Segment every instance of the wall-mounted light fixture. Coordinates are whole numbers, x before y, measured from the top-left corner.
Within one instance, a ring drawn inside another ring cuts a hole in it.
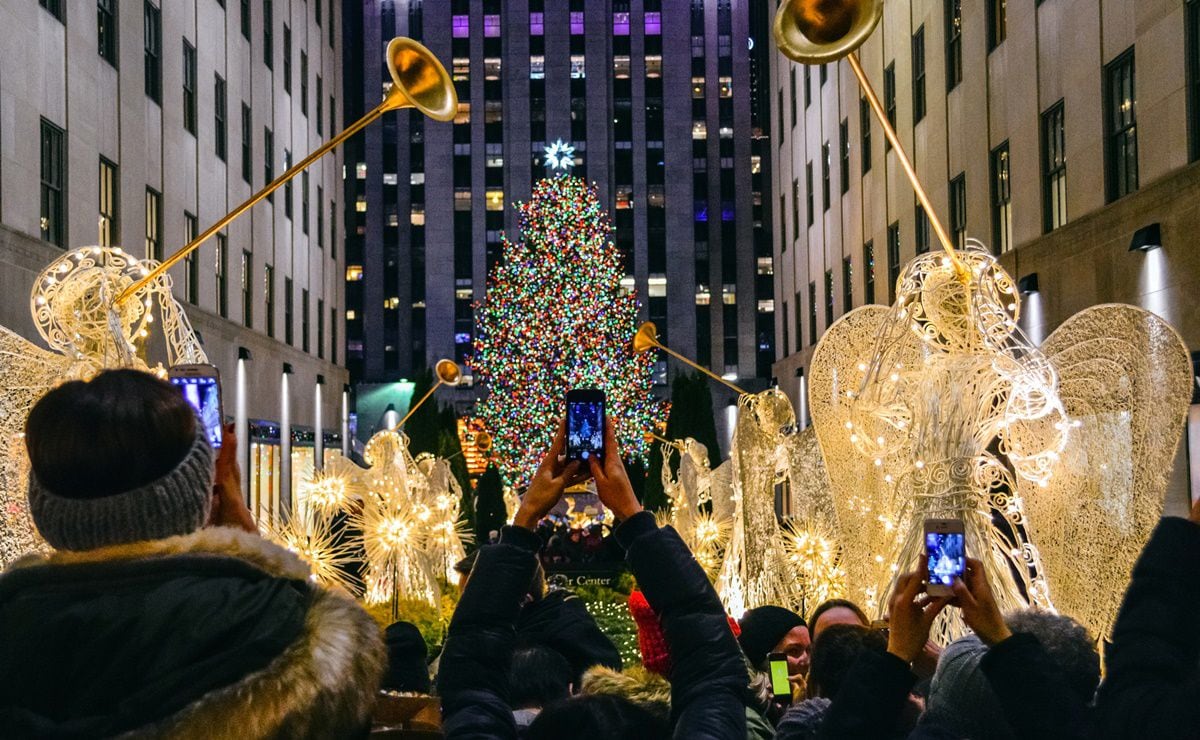
[[[1034,272],[1020,278],[1017,285],[1019,294],[1025,296],[1039,292],[1039,282],[1038,273]]]
[[[1145,252],[1162,247],[1162,243],[1161,228],[1159,223],[1155,222],[1139,229],[1134,233],[1130,244],[1129,251],[1141,251]]]

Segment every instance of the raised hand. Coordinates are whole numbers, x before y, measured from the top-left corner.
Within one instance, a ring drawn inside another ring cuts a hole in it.
[[[950,601],[948,597],[932,597],[922,591],[926,569],[927,558],[922,555],[918,568],[899,577],[889,604],[889,624],[888,651],[910,665],[923,651],[929,639],[929,634],[935,618]]]
[[[964,577],[954,581],[952,603],[961,610],[966,623],[984,643],[990,646],[1001,642],[1012,634],[1005,622],[996,603],[980,561],[967,557]]]
[[[603,504],[612,511],[619,520],[626,520],[635,514],[642,511],[642,507],[635,496],[623,463],[611,418],[607,418],[605,427],[603,463],[594,457],[589,460],[591,474],[596,484],[597,492]]]
[[[209,526],[225,526],[239,528],[252,533],[259,533],[253,517],[245,503],[241,486],[241,474],[237,456],[238,444],[235,424],[229,424],[224,429],[222,445],[216,456],[212,507],[209,520]]]
[[[588,478],[579,461],[566,462],[564,456],[566,432],[565,421],[559,423],[557,432],[550,448],[532,479],[522,499],[514,520],[514,524],[530,530],[535,529],[537,524],[559,501],[565,489]]]

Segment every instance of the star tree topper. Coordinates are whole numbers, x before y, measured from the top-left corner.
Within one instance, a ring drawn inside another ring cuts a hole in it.
[[[575,162],[574,157],[575,147],[558,139],[553,143],[544,147],[544,152],[546,160],[546,166],[552,169],[567,172],[574,166]]]

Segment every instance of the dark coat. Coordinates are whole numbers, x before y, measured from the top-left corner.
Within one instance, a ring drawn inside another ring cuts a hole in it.
[[[675,664],[672,676],[672,716],[675,738],[743,739],[746,735],[745,708],[741,697],[747,683],[747,671],[719,599],[704,573],[671,527],[658,528],[651,514],[642,512],[621,525],[615,533],[651,606],[659,613]],[[505,527],[498,545],[483,548],[450,625],[438,680],[443,709],[443,729],[447,738],[516,738],[518,733],[508,701],[507,677],[516,640],[516,624],[520,611],[520,602],[534,571],[539,540],[532,532],[516,527]]]
[[[257,738],[276,737],[319,738],[352,736],[366,729],[385,660],[378,626],[350,597],[318,587],[307,580],[308,570],[295,556],[253,534],[230,529],[206,529],[184,536],[82,552],[61,552],[19,560],[0,579],[0,731],[3,737],[106,737],[123,733],[156,737]]]
[[[1200,525],[1180,518],[1169,517],[1162,519],[1132,571],[1132,579],[1116,621],[1107,658],[1107,673],[1097,696],[1097,735],[1107,738],[1200,738]]]

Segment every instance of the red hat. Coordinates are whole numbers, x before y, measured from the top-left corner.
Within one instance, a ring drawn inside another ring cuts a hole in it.
[[[672,662],[667,642],[663,633],[659,617],[650,606],[641,591],[635,590],[630,593],[628,607],[638,629],[638,642],[643,666],[650,671],[668,678],[672,668]],[[742,632],[737,622],[731,617],[726,616],[732,632],[736,638]]]

